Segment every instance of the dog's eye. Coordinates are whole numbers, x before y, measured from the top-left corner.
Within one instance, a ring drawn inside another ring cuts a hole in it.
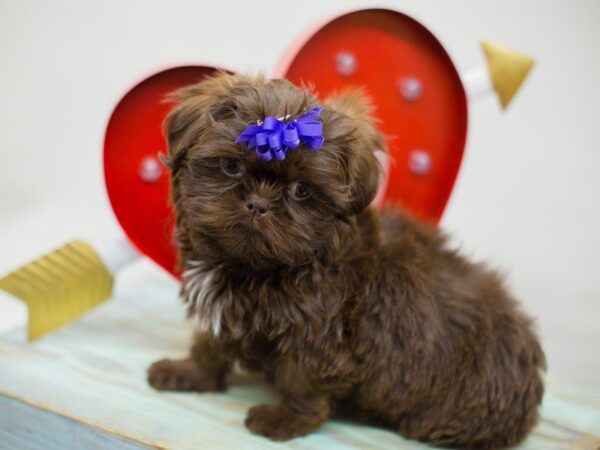
[[[227,175],[234,176],[238,176],[242,174],[241,166],[240,162],[236,159],[232,158],[221,158],[221,166],[223,170]]]
[[[312,191],[311,187],[305,183],[300,181],[298,181],[291,184],[290,189],[290,193],[293,198],[297,200],[302,200],[307,198],[311,195]]]

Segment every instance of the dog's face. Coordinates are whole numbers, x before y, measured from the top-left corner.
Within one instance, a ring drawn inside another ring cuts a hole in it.
[[[309,263],[316,257],[340,245],[338,233],[349,217],[365,209],[376,194],[379,178],[379,166],[373,152],[384,147],[382,141],[369,115],[370,107],[360,93],[347,93],[324,102],[321,117],[325,142],[321,151],[313,151],[301,145],[297,150],[289,150],[284,161],[262,161],[244,144],[235,144],[236,137],[250,124],[269,116],[296,118],[319,103],[310,91],[299,88],[284,80],[268,80],[222,74],[174,93],[177,105],[166,120],[169,152],[166,160],[172,175],[172,197],[177,215],[177,239],[189,251],[211,252],[223,258],[258,269],[284,265],[293,266]]]

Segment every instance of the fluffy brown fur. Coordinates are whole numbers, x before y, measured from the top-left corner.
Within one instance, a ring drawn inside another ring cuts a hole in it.
[[[198,330],[190,358],[182,361],[164,360],[149,367],[149,384],[158,389],[209,391],[225,389],[225,376],[236,359],[246,368],[263,372],[283,397],[280,404],[255,406],[247,413],[246,426],[253,432],[280,441],[314,432],[333,412],[353,412],[398,430],[403,436],[442,445],[483,449],[507,446],[522,440],[535,423],[544,388],[540,374],[545,365],[544,355],[529,323],[494,272],[468,261],[447,246],[442,234],[392,209],[381,212],[368,207],[377,190],[380,170],[373,152],[385,146],[370,116],[370,107],[361,94],[347,92],[324,102],[323,116],[325,144],[320,153],[301,148],[290,153],[284,162],[261,162],[244,146],[233,142],[247,125],[267,116],[298,116],[318,102],[311,92],[284,81],[221,74],[175,93],[176,105],[167,120],[169,154],[167,160],[172,176],[172,198],[177,214],[176,232],[184,274],[182,292]]]

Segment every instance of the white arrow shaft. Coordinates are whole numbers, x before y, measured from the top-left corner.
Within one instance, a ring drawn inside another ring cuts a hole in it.
[[[488,69],[485,65],[482,65],[463,72],[459,75],[464,86],[469,100],[476,100],[485,97],[490,93],[494,92]]]
[[[94,249],[112,274],[115,275],[124,267],[140,257],[140,253],[133,247],[125,237],[121,237],[121,238],[93,244]]]

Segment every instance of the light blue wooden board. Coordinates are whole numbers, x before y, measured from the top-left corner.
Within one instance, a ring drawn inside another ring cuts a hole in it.
[[[57,450],[69,448],[92,450],[118,449],[129,450],[149,450],[148,446],[144,445],[105,431],[78,422],[48,411],[27,404],[20,401],[0,396],[0,448],[17,450]]]
[[[94,444],[114,436],[108,448],[135,448],[144,445],[151,447],[181,449],[213,448],[218,449],[308,449],[393,448],[408,449],[427,448],[421,444],[403,439],[394,432],[362,425],[329,420],[317,433],[281,445],[250,434],[242,425],[248,407],[264,402],[276,402],[276,394],[257,379],[236,376],[229,390],[223,394],[157,393],[147,386],[145,375],[147,366],[158,358],[185,356],[192,328],[184,322],[183,308],[176,298],[178,288],[175,283],[157,279],[141,288],[123,290],[111,301],[101,306],[82,319],[32,344],[24,343],[20,334],[15,332],[0,336],[0,396],[6,397],[0,404],[0,437],[12,436],[14,442],[37,442],[49,433],[66,437],[61,448],[68,448],[69,434],[84,437]],[[542,421],[519,449],[597,449],[600,445],[600,388],[582,387],[562,382],[550,376],[547,382],[547,392],[542,409]],[[23,424],[44,423],[45,430]],[[15,448],[3,445],[9,441],[1,439],[0,448]],[[2,420],[9,413],[13,422]],[[93,448],[73,444],[72,448]],[[16,419],[22,426],[14,426]]]

